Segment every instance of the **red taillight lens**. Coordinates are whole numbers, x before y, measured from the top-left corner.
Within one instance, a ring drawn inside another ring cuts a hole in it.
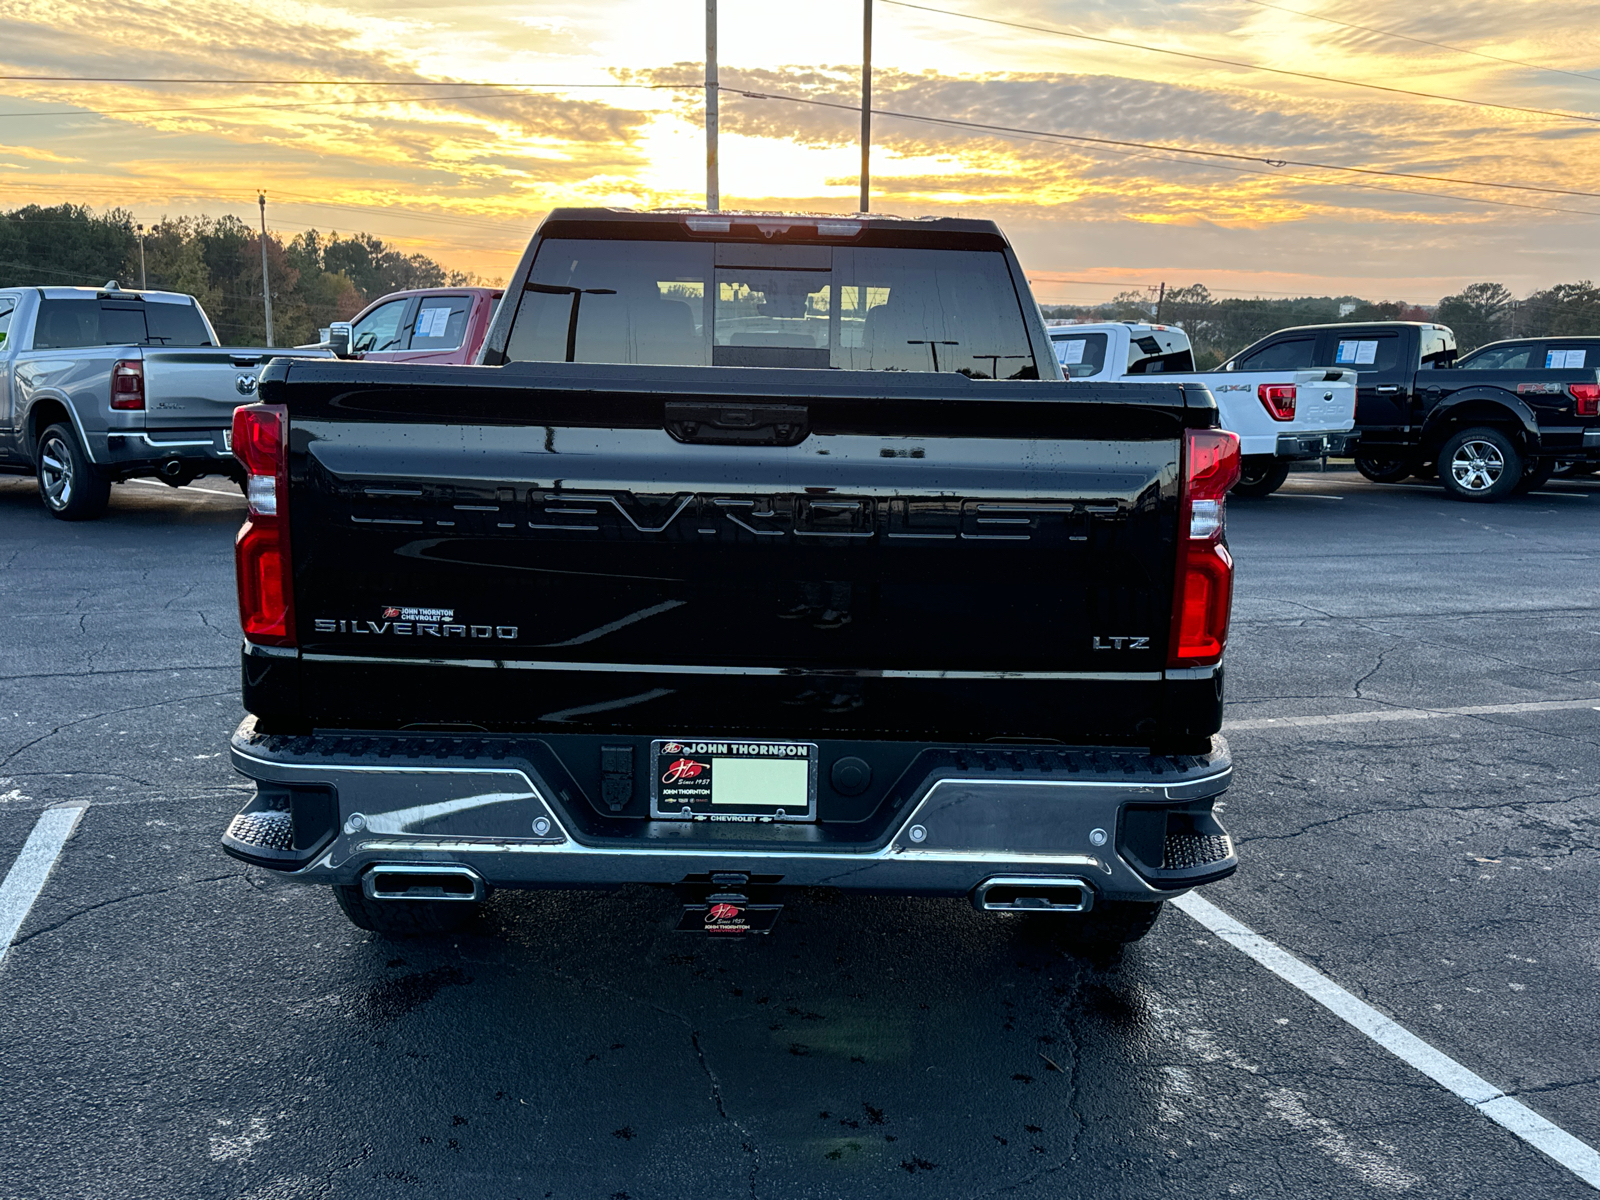
[[[1260,401],[1274,420],[1286,422],[1294,420],[1296,414],[1297,386],[1292,384],[1286,385],[1260,384],[1257,389]]]
[[[246,639],[259,644],[292,646],[296,644],[287,504],[288,490],[286,443],[287,413],[283,406],[251,405],[235,409],[232,436],[233,452],[246,469],[246,494],[250,512],[236,539],[236,566],[241,625]]]
[[[1225,495],[1239,477],[1241,464],[1239,436],[1222,430],[1189,430],[1185,437],[1179,537],[1168,658],[1168,667],[1210,666],[1221,660],[1227,636],[1231,606],[1233,561],[1223,541]]]
[[[1575,401],[1575,411],[1577,416],[1600,416],[1600,383],[1573,383],[1568,385],[1568,389]]]
[[[110,406],[113,410],[142,410],[146,408],[142,360],[118,360],[113,367]]]

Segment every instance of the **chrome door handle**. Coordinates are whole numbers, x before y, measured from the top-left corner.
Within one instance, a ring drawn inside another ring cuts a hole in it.
[[[1401,389],[1395,385],[1386,385],[1384,386],[1379,386],[1375,389],[1378,394],[1397,394]]]

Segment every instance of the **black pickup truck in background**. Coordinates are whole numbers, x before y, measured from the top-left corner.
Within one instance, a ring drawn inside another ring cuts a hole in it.
[[[1238,353],[1222,370],[1296,366],[1353,367],[1358,373],[1356,466],[1366,477],[1378,482],[1397,482],[1413,473],[1436,474],[1448,493],[1463,500],[1497,501],[1541,485],[1560,461],[1581,464],[1600,462],[1600,362],[1550,368],[1541,361],[1513,368],[1474,364],[1457,366],[1454,334],[1445,326],[1425,323],[1387,322],[1296,327],[1282,330]]]
[[[1219,725],[1233,566],[1224,542],[1223,501],[1239,470],[1239,445],[1203,384],[1065,385],[1020,267],[992,222],[557,210],[540,228],[510,285],[477,367],[294,361],[267,371],[258,404],[238,410],[234,444],[249,473],[250,516],[237,541],[246,719],[232,739],[232,761],[259,789],[222,839],[231,855],[332,890],[356,925],[393,933],[451,928],[497,888],[671,885],[688,893],[681,928],[730,935],[769,929],[784,886],[826,886],[876,893],[970,896],[980,910],[1022,915],[1081,945],[1132,942],[1151,927],[1163,901],[1235,870],[1233,842],[1212,811],[1232,772]]]

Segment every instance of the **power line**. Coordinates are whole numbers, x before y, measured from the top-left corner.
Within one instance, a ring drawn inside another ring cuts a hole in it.
[[[1246,0],[1247,3],[1308,19],[1318,20],[1346,28],[1398,39],[1418,44],[1506,64],[1564,75],[1592,82],[1600,82],[1600,78],[1589,74],[1538,64],[1420,38],[1392,31],[1340,20],[1315,13],[1300,11],[1262,0]]]
[[[1325,76],[1160,47],[1150,46],[1128,41],[1078,33],[1051,27],[1026,24],[912,3],[908,0],[879,0],[884,4],[941,15],[1134,50],[1326,83],[1466,105],[1600,124],[1600,116],[1581,114],[1484,101]]]
[[[530,220],[531,216],[509,215],[503,220],[477,219],[445,213],[429,213],[382,203],[360,205],[314,200],[301,194],[279,191],[278,195],[286,201],[284,207],[325,209],[358,213],[368,218],[390,216],[403,220],[452,224],[502,235],[519,220]],[[141,181],[136,188],[127,184],[101,184],[75,187],[74,191],[79,194],[107,196],[117,199],[132,198],[136,190],[165,203],[174,203],[176,197],[190,197],[246,205],[248,201],[232,190],[176,185],[164,187],[153,181],[148,183]],[[0,188],[24,192],[36,192],[46,189],[46,185],[0,180]],[[60,190],[60,183],[52,183],[47,187]]]
[[[276,86],[343,86],[474,87],[516,89],[536,86],[575,90],[584,89],[680,89],[699,90],[704,84],[676,83],[588,83],[532,84],[510,81],[440,80],[228,78],[199,79],[178,77],[49,76],[44,75],[0,75],[0,81],[91,83]]]
[[[68,115],[104,116],[109,117],[146,114],[175,114],[251,110],[304,109],[402,103],[435,103],[446,100],[525,95],[543,95],[545,89],[563,90],[570,85],[560,84],[526,84],[521,86],[525,91],[483,91],[450,95],[395,96],[352,100],[333,100],[280,103],[256,103],[214,106],[190,106],[163,108],[95,110],[82,109],[0,113],[0,118],[46,117]],[[675,87],[680,85],[661,85]]]
[[[1228,152],[1202,150],[1178,146],[1005,126],[954,118],[935,117],[874,108],[874,113],[930,124],[978,129],[1010,135],[1157,151],[1264,164],[1273,168],[1288,165],[1340,172],[1451,183],[1468,186],[1504,189],[1600,199],[1600,192],[1551,188],[1534,185],[1504,183],[1371,168],[1363,168]],[[776,100],[855,112],[860,111],[855,105],[726,87],[722,89],[751,99]],[[1543,211],[1579,211],[1544,208]]]
[[[1535,211],[1600,216],[1600,212],[1467,196],[1456,193],[1424,190],[1349,181],[1338,186],[1403,195],[1412,195],[1435,199],[1452,199],[1463,203],[1526,209]],[[1126,158],[1178,163],[1214,170],[1306,183],[1315,186],[1334,186],[1330,181],[1294,174],[1284,174],[1275,170],[1265,171],[1213,162],[1196,163],[1169,155],[1143,152],[1125,152],[1097,145],[1092,150],[1097,153]],[[1042,142],[1048,144],[1068,135],[1031,136],[1022,134],[1006,134],[1013,139]]]

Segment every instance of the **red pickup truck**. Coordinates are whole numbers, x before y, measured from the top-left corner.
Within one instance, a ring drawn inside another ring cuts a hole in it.
[[[351,323],[350,356],[373,361],[420,362],[442,365],[469,365],[474,363],[503,290],[479,287],[411,289],[385,295],[366,307]]]

